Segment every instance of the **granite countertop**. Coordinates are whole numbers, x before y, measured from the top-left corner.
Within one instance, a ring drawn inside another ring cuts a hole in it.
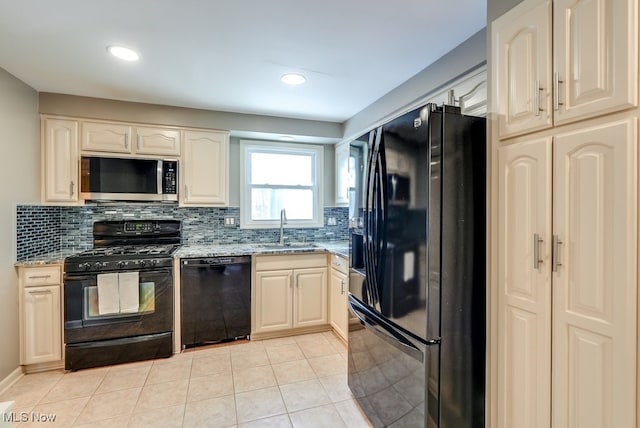
[[[340,255],[344,257],[349,257],[349,249],[347,241],[339,241],[335,242],[330,242],[298,243],[282,247],[275,244],[266,244],[262,243],[258,244],[249,243],[239,244],[211,245],[204,244],[184,245],[174,254],[174,257],[179,258],[212,257],[225,256],[239,256],[246,255],[267,254],[271,255],[282,254],[324,252],[328,252]]]
[[[67,250],[63,251],[57,251],[41,255],[35,256],[22,260],[15,262],[14,265],[16,267],[33,266],[49,264],[63,264],[66,257],[70,256],[80,251]]]
[[[296,243],[289,246],[281,247],[274,244],[252,244],[254,243],[214,245],[202,244],[183,245],[173,256],[179,258],[211,257],[224,256],[235,256],[261,254],[289,254],[296,253],[329,252],[348,258],[349,254],[349,246],[348,241],[337,241],[333,242]],[[70,256],[80,251],[66,250],[35,256],[23,260],[18,261],[13,265],[17,267],[26,266],[34,266],[48,264],[63,264],[65,257]]]

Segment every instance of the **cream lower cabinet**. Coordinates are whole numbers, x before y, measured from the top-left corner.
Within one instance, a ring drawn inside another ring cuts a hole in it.
[[[637,221],[638,181],[637,118],[602,121],[542,138],[523,140],[499,149],[498,240],[498,427],[508,428],[515,427],[636,427],[637,304]]]
[[[327,271],[325,254],[312,254],[310,255],[263,256],[256,256],[254,264],[255,268],[252,296],[252,336],[256,338],[278,332],[296,329],[310,328],[328,325],[327,310]]]
[[[179,202],[181,206],[227,206],[229,195],[229,133],[225,131],[183,131],[182,137],[183,145],[183,152],[179,168],[181,180],[179,194]]]
[[[349,320],[348,297],[349,286],[347,273],[348,271],[348,261],[340,256],[329,254],[331,270],[330,268],[329,291],[329,317],[330,323],[336,333],[342,337],[345,341],[348,340],[348,324]]]
[[[29,365],[62,361],[62,315],[61,292],[61,269],[59,265],[24,267],[19,267],[20,308],[21,365]]]

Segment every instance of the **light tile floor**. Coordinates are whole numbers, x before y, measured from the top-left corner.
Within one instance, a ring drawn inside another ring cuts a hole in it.
[[[347,427],[371,427],[351,394],[346,382],[347,348],[331,331],[262,341],[248,341],[191,349],[170,358],[70,372],[59,370],[26,375],[0,396],[0,401],[15,401],[13,417],[30,419],[13,425],[20,428],[33,426],[72,427]],[[42,423],[48,415],[55,415],[55,423]]]

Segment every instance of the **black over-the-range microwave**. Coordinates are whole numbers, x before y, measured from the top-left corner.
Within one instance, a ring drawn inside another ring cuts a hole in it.
[[[82,156],[80,163],[81,176],[80,183],[80,197],[86,200],[146,201],[161,201],[166,202],[178,200],[177,192],[178,186],[178,161],[173,159],[124,158],[120,157]]]

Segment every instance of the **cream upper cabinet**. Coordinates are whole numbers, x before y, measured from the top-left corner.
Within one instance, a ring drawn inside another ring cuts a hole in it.
[[[252,336],[256,337],[273,335],[295,329],[311,328],[328,325],[327,266],[326,255],[322,253],[310,254],[256,256],[254,264],[255,268],[252,295]]]
[[[58,203],[75,203],[79,202],[78,193],[79,189],[78,182],[78,122],[74,120],[59,119],[43,117],[41,121],[42,137],[42,196],[43,202]]]
[[[80,124],[82,129],[81,140],[81,151],[86,152],[102,152],[106,153],[163,156],[181,156],[181,137],[179,128],[171,128],[151,126],[140,126],[132,124],[116,122],[98,122],[84,121]]]
[[[638,191],[637,152],[637,119],[631,118],[593,126],[557,135],[554,145],[553,235],[554,241],[552,267],[553,275],[552,386],[552,423],[554,427],[634,427],[637,402],[636,388],[638,279],[637,272],[638,251],[637,216]]]
[[[113,123],[105,122],[85,122],[81,123],[81,151],[119,153],[132,153],[132,126],[128,124]]]
[[[60,266],[39,266],[35,267],[19,267],[20,300],[21,364],[24,365],[58,362],[62,360],[62,321],[61,298],[61,271]]]
[[[335,202],[336,206],[348,206],[349,202],[349,191],[353,184],[350,178],[349,164],[350,150],[349,142],[343,142],[335,146]]]
[[[507,138],[551,127],[554,123],[563,124],[637,106],[638,79],[637,0],[526,0],[492,23],[491,40],[493,53],[494,97],[497,101],[498,129],[500,138]]]
[[[498,409],[499,427],[539,428],[549,424],[550,416],[551,364],[551,283],[550,259],[551,237],[551,138],[547,137],[500,148],[498,156],[499,172],[498,253],[498,327]]]
[[[638,67],[637,0],[554,0],[554,86],[556,90],[554,94],[554,115],[556,125],[605,113],[636,106],[638,94]]]
[[[552,103],[551,89],[552,83],[552,52],[551,17],[552,9],[551,0],[543,1],[527,0],[495,21],[491,26],[492,36],[492,47],[495,59],[493,63],[494,89],[494,98],[498,103],[497,111],[499,134],[502,138],[551,127],[553,122],[551,113]]]
[[[611,121],[600,121],[548,137],[531,138],[500,148],[498,156],[498,377],[498,427],[635,427],[637,399],[636,385],[638,296],[637,291],[637,221],[638,185],[637,118],[629,117]]]
[[[149,127],[135,126],[135,153],[140,154],[178,156],[181,154],[181,137],[179,129],[170,129],[155,127]]]
[[[228,150],[229,144],[229,133],[225,131],[183,131],[183,147],[182,160],[179,167],[181,180],[180,187],[180,206],[228,206],[228,181],[229,172],[228,168],[229,158]]]

